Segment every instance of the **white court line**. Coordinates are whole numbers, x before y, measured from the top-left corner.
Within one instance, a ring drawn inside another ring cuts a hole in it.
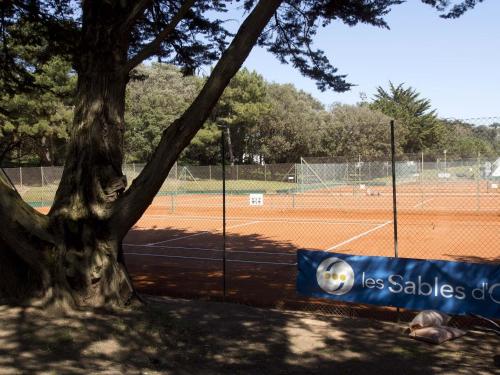
[[[260,223],[262,221],[258,220],[257,221],[253,221],[246,223],[234,225],[226,227],[226,229],[230,229],[244,226]],[[219,231],[223,229],[222,228],[220,229],[219,230]]]
[[[156,257],[171,258],[186,259],[203,260],[216,261],[220,262],[224,260],[221,258],[215,258],[195,257],[177,256],[157,254],[152,254],[132,253],[123,253],[126,255],[147,256]],[[296,266],[298,264],[296,263],[273,262],[257,261],[235,260],[230,260],[226,259],[226,262],[241,263],[263,264],[280,265]]]
[[[341,225],[348,224],[371,224],[375,225],[382,224],[378,221],[366,220],[358,220],[332,221],[317,219],[302,219],[298,220],[292,219],[275,218],[277,219],[269,218],[259,218],[258,222],[266,223],[270,222],[306,224],[310,223],[331,224],[337,224]],[[176,216],[166,215],[145,215],[140,219],[144,218],[146,219],[148,218],[183,219],[187,221],[193,221],[200,220],[198,221],[209,220],[222,220],[222,216],[184,216],[180,215]],[[254,217],[228,217],[227,220],[230,221],[244,221],[248,220],[255,219]]]
[[[145,245],[149,246],[156,245],[169,242],[180,240],[210,233],[212,232],[210,231],[204,231],[190,235],[182,237],[178,237],[167,240],[161,241],[154,243],[149,243]],[[259,221],[251,221],[251,222],[240,224],[229,226],[225,228],[227,229],[231,229],[244,226],[255,224],[261,222]],[[223,229],[221,227],[220,229],[216,229],[215,232],[219,232]]]
[[[176,246],[168,246],[141,244],[123,244],[123,246],[132,247],[143,247],[161,249],[179,249],[186,250],[205,251],[221,252],[224,250],[209,248],[188,247]]]
[[[418,203],[414,206],[412,207],[414,208],[418,208],[416,207],[422,206],[422,208],[424,204],[431,201],[435,199],[436,198],[430,198],[428,199]]]
[[[213,198],[209,199],[207,203],[207,201],[206,197],[201,197],[198,199],[188,199],[178,198],[180,199],[175,202],[175,205],[191,204],[203,202],[205,202],[210,205],[217,205],[222,203],[216,202],[215,202]],[[222,201],[222,195],[220,195],[220,201]],[[217,201],[219,200],[218,198]]]
[[[297,263],[293,263],[277,262],[273,262],[257,261],[239,260],[231,260],[227,259],[226,262],[243,263],[262,264],[281,265],[297,266]]]
[[[245,251],[231,250],[227,250],[227,253],[237,253],[256,254],[277,255],[280,256],[296,256],[296,254],[285,253],[281,252],[272,252],[254,251]]]
[[[123,246],[134,247],[145,247],[151,249],[179,249],[188,250],[201,251],[224,252],[220,249],[204,248],[191,247],[173,246],[165,246],[151,245],[143,244],[145,245],[135,244],[123,244]],[[228,249],[226,253],[236,253],[259,254],[271,255],[288,256],[296,256],[296,254],[293,254],[281,252],[276,252],[254,251],[246,251],[232,250]]]
[[[357,235],[347,240],[333,246],[325,250],[326,251],[334,250],[335,249],[341,246],[351,242],[367,235],[377,230],[382,228],[391,223],[392,223],[392,220],[390,220],[386,222],[377,226],[376,227]]]
[[[157,257],[173,258],[188,259],[203,260],[218,261],[222,261],[222,259],[220,258],[216,258],[196,257],[176,256],[170,255],[157,254],[139,253],[132,253],[127,252],[123,254],[126,255],[146,256]]]
[[[182,237],[177,237],[172,239],[161,241],[154,243],[150,243],[146,244],[146,246],[150,246],[164,243],[188,238],[197,236],[205,234],[210,233],[210,231],[203,231],[194,234]]]

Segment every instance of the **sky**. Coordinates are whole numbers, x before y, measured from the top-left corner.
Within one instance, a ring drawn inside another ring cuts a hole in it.
[[[440,117],[465,119],[483,117],[500,116],[500,0],[487,0],[458,19],[446,20],[441,18],[436,10],[416,0],[410,0],[403,5],[395,6],[386,19],[391,29],[387,30],[364,25],[350,27],[338,22],[320,30],[315,40],[315,46],[323,50],[340,74],[348,74],[347,80],[356,86],[346,93],[338,93],[331,91],[322,92],[317,89],[314,81],[301,75],[290,65],[281,65],[273,55],[256,46],[244,64],[248,69],[257,71],[268,81],[280,83],[292,83],[298,88],[310,93],[327,107],[336,102],[354,104],[360,101],[360,94],[365,93],[370,100],[379,85],[387,89],[389,80],[395,84],[404,83],[416,89],[423,97],[428,98]]]

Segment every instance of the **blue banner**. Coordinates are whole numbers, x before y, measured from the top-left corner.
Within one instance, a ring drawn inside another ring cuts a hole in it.
[[[457,262],[437,260],[425,260],[371,256],[359,256],[316,251],[298,250],[298,266],[297,289],[299,293],[309,296],[327,298],[349,302],[399,307],[416,310],[431,309],[458,315],[473,313],[494,318],[500,318],[500,265]]]

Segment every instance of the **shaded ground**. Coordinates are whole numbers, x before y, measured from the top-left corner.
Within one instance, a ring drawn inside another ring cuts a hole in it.
[[[285,225],[277,228],[276,236],[265,235],[254,230],[255,221],[238,222],[238,227],[228,230],[226,245],[225,279],[224,281],[223,242],[222,233],[215,229],[220,223],[210,223],[211,227],[207,227],[205,221],[187,221],[193,228],[178,229],[172,226],[144,229],[136,229],[129,232],[125,241],[125,260],[136,287],[142,293],[153,295],[186,298],[222,300],[224,282],[227,296],[230,301],[253,306],[324,313],[349,317],[367,317],[396,321],[396,308],[344,303],[331,299],[305,297],[296,292],[297,271],[296,260],[297,244],[283,236]],[[494,253],[481,257],[466,253],[446,254],[446,248],[435,254],[434,259],[444,259],[468,262],[500,264],[500,251],[497,246]],[[385,246],[366,245],[365,251],[352,249],[349,242],[345,247],[335,252],[360,255],[384,255],[391,256],[392,244]],[[321,237],[319,233],[312,231],[306,235],[305,231],[296,233],[295,238],[302,236]],[[377,243],[379,232],[373,232],[367,240]],[[481,253],[477,244],[466,251]],[[500,243],[500,231],[489,231],[499,238],[495,243]],[[463,327],[467,322],[462,319],[458,327]],[[188,225],[183,220],[179,220],[179,226]],[[411,319],[412,313],[407,313],[405,317]],[[158,243],[155,245],[143,245],[149,243]],[[317,247],[310,250],[322,250]],[[287,238],[294,238],[293,234]]]
[[[0,306],[0,374],[7,374],[277,374],[492,374],[500,372],[500,354],[498,336],[471,330],[465,337],[437,346],[414,341],[403,335],[401,326],[392,323],[363,319],[338,318],[301,313],[259,309],[233,304],[156,298],[146,307],[128,309],[110,314],[99,312],[83,312],[62,318],[50,317],[36,309]]]

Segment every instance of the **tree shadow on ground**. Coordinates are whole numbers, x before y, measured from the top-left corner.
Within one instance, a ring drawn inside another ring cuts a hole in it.
[[[397,324],[372,320],[346,318],[253,308],[240,304],[210,302],[205,300],[178,300],[152,296],[150,304],[116,311],[82,311],[63,317],[56,317],[35,308],[0,306],[0,373],[50,373],[75,374],[103,373],[152,374],[332,374],[457,374],[494,373],[497,368],[498,340],[495,336],[475,331],[460,339],[436,347],[410,340]],[[205,299],[222,299],[221,233],[205,233],[163,228],[139,231],[126,239],[129,244],[147,243],[183,238],[178,243],[171,241],[168,248],[149,246],[125,247],[126,260],[139,290],[166,295],[182,295]],[[286,308],[296,304],[317,312],[334,312],[349,316],[376,316],[377,308],[339,304],[332,301],[305,298],[295,293],[295,258],[287,255],[295,253],[296,247],[291,242],[278,242],[257,234],[231,235],[227,238],[228,260],[226,274],[227,300],[250,304]],[[261,254],[235,252],[242,249],[259,250]],[[145,253],[175,257],[144,256]],[[247,261],[260,261],[268,263],[247,263]],[[280,252],[275,255],[264,252]]]
[[[131,231],[124,242],[135,246],[125,246],[126,261],[139,291],[150,294],[180,297],[222,300],[224,283],[226,287],[226,300],[256,306],[319,312],[351,317],[367,317],[396,321],[398,315],[395,308],[343,303],[331,300],[305,297],[297,294],[295,284],[297,272],[296,261],[297,246],[291,241],[276,240],[258,233],[228,233],[226,240],[226,248],[225,281],[223,277],[224,264],[222,258],[223,241],[222,234],[217,231],[198,231],[173,228],[151,228]],[[500,263],[500,258],[486,258],[443,254],[443,258],[466,262]],[[406,312],[398,317],[411,321],[414,312]],[[159,243],[152,246],[143,246],[139,244]],[[341,249],[336,251],[350,253],[349,249]]]
[[[90,373],[207,374],[366,374],[465,374],[494,372],[497,338],[478,332],[473,332],[458,340],[435,346],[413,341],[405,336],[397,325],[373,320],[323,317],[306,314],[257,309],[235,304],[156,298],[147,306],[127,309],[112,313],[100,311],[75,313],[71,316],[55,318],[35,309],[0,307],[1,325],[0,346],[0,372],[86,374]]]
[[[245,234],[229,233],[226,240],[226,260],[224,268],[222,234],[217,232],[190,231],[174,228],[144,229],[131,231],[124,242],[125,261],[139,292],[153,295],[216,300],[223,300],[255,306],[318,312],[351,317],[368,317],[396,321],[396,312],[394,308],[345,303],[331,300],[301,296],[296,291],[296,279],[297,273],[296,256],[297,246],[290,241],[277,241],[257,233]],[[155,245],[139,245],[148,243],[158,243]],[[224,297],[224,284],[227,292]]]
[[[446,254],[444,255],[456,261],[470,263],[477,263],[496,264],[500,264],[500,256],[489,257],[479,256],[463,256],[450,254]]]

